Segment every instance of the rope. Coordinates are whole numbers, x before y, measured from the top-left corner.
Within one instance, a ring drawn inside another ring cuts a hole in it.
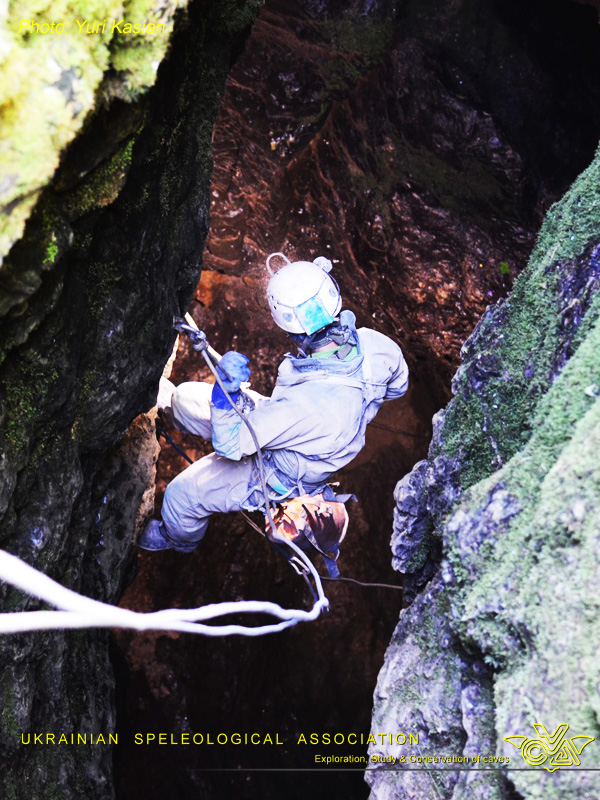
[[[353,578],[341,577],[333,578],[325,576],[321,576],[322,580],[337,582],[346,582],[364,587],[383,588],[404,591],[402,586],[381,583],[363,582]]]
[[[302,621],[312,621],[330,606],[323,590],[322,580],[337,580],[364,586],[397,589],[402,588],[385,584],[364,583],[350,578],[329,579],[319,575],[309,558],[297,545],[277,532],[272,516],[262,453],[256,434],[250,422],[240,411],[232,400],[209,356],[206,348],[201,351],[206,362],[233,409],[247,426],[256,448],[261,486],[265,501],[265,509],[271,532],[270,541],[289,547],[296,555],[289,561],[304,579],[313,597],[313,607],[308,611],[297,609],[284,609],[276,603],[265,601],[242,601],[218,603],[192,609],[166,609],[155,612],[141,613],[104,603],[70,590],[8,552],[0,549],[0,580],[5,582],[53,606],[57,610],[48,610],[0,613],[0,634],[39,630],[113,627],[138,630],[164,630],[194,633],[212,636],[242,635],[253,637],[281,631]],[[245,613],[270,615],[281,621],[272,624],[249,626],[235,624],[213,625],[202,624],[229,615]],[[189,457],[163,429],[160,434],[190,462]],[[266,535],[244,512],[240,512],[247,522],[261,534]],[[316,593],[309,579],[309,573],[313,577]]]
[[[316,603],[310,611],[282,609],[278,604],[266,601],[247,601],[227,602],[191,609],[168,609],[147,613],[141,613],[121,608],[86,597],[63,586],[8,552],[0,550],[0,579],[60,610],[48,611],[11,612],[0,614],[0,633],[11,633],[38,630],[113,627],[139,630],[165,630],[204,634],[208,636],[224,636],[236,634],[248,636],[257,636],[281,631],[302,621],[311,621],[319,616],[321,609]],[[200,624],[212,619],[239,613],[267,614],[277,618],[282,622],[269,625],[250,627],[234,624],[215,626]]]
[[[88,598],[63,586],[8,552],[0,550],[0,580],[46,602],[58,610],[0,613],[0,634],[39,630],[113,627],[140,630],[164,630],[195,633],[211,636],[243,635],[253,637],[281,631],[302,621],[312,621],[330,606],[324,593],[320,577],[311,561],[293,542],[278,534],[272,517],[262,454],[254,429],[232,400],[206,351],[208,344],[204,335],[205,348],[201,350],[207,364],[234,410],[248,427],[257,451],[261,487],[265,500],[265,508],[271,530],[270,541],[290,547],[296,555],[289,562],[304,578],[313,596],[313,607],[308,611],[297,609],[284,609],[276,603],[265,601],[241,601],[220,603],[192,609],[169,609],[148,613],[135,612]],[[214,626],[201,623],[225,616],[244,613],[265,614],[278,618],[280,622],[268,625],[252,626],[229,624]],[[313,591],[308,575],[313,577],[317,592]]]
[[[313,597],[314,601],[313,610],[318,609],[317,617],[321,610],[328,610],[329,602],[325,595],[320,577],[316,569],[308,557],[295,543],[278,533],[272,516],[266,480],[262,451],[253,427],[245,415],[240,411],[232,400],[219,374],[206,350],[201,350],[202,354],[208,366],[226,397],[231,407],[247,427],[251,435],[257,453],[261,488],[265,502],[265,510],[271,532],[269,538],[272,542],[282,544],[293,550],[296,556],[295,562],[300,561],[303,566],[304,577],[310,587],[307,572],[310,572],[313,577],[317,591],[317,598]]]
[[[336,582],[344,582],[368,588],[383,588],[402,591],[404,587],[385,583],[365,582],[356,579],[345,577],[334,578],[318,574],[321,580]],[[195,463],[183,448],[179,447],[161,425],[157,424],[157,433],[161,436],[184,458],[191,464]],[[243,517],[247,524],[253,528],[258,534],[264,537],[266,536],[265,532],[257,525],[245,511],[239,509],[238,513]]]

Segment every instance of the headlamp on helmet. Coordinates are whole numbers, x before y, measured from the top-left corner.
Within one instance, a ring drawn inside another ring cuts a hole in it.
[[[332,267],[331,261],[323,256],[319,257],[312,262],[304,261],[291,262],[283,253],[272,253],[267,260],[267,267],[271,275],[267,289],[267,297],[272,316],[278,326],[289,333],[311,335],[334,322],[341,308],[342,302],[338,285],[329,273]],[[276,256],[281,258],[287,263],[274,274],[269,263]]]

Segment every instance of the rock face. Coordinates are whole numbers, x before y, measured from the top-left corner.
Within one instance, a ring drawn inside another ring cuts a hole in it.
[[[508,299],[489,309],[462,350],[462,364],[453,381],[454,400],[436,418],[430,453],[397,487],[395,529],[392,545],[396,569],[412,574],[413,587],[423,586],[410,607],[402,612],[375,693],[374,728],[418,732],[421,756],[501,755],[516,767],[524,765],[518,747],[505,736],[535,737],[531,724],[543,724],[551,735],[562,722],[570,725],[574,736],[598,737],[598,684],[600,677],[597,583],[600,577],[600,469],[597,456],[600,430],[600,369],[597,355],[600,342],[600,150],[592,164],[575,182],[564,198],[550,209],[529,264]],[[596,772],[583,771],[597,764],[592,745],[580,754],[582,770],[492,772],[425,772],[368,773],[373,798],[414,798],[430,793],[434,782],[439,798],[598,798],[600,787]],[[548,767],[551,761],[537,750],[538,764]]]
[[[118,42],[113,40],[110,61],[103,37],[80,39],[80,45],[96,42],[93,66],[80,54],[85,75],[96,81],[86,87],[88,101],[102,78],[114,89],[111,102],[100,103],[79,137],[61,157],[61,167],[31,213],[23,238],[13,246],[2,268],[0,399],[0,545],[74,590],[111,603],[119,599],[141,504],[152,481],[156,450],[152,419],[142,416],[127,431],[132,420],[152,406],[159,376],[173,343],[172,315],[184,311],[199,277],[201,253],[208,226],[211,131],[231,57],[256,13],[258,3],[220,3],[218,9],[201,1],[179,20],[169,60],[161,66],[154,91],[136,103],[116,90],[117,85],[149,85],[147,73],[134,74],[132,63],[120,60]],[[21,734],[75,732],[107,736],[115,730],[112,669],[108,657],[108,632],[26,634],[2,638],[0,690],[2,766],[0,780],[2,798],[31,797],[113,798],[111,749],[107,746],[90,746],[83,755],[76,747],[22,746]],[[31,118],[27,91],[20,112],[27,118],[29,139],[17,130],[8,145],[22,150],[32,137],[46,145],[47,130],[55,129],[55,152],[47,157],[48,171],[36,170],[38,185],[28,184],[24,162],[14,159],[19,191],[35,197],[69,138],[46,106],[36,109],[50,116]],[[40,604],[3,585],[2,603],[9,610],[31,609]],[[63,81],[58,88],[79,107],[79,85],[68,87]],[[74,47],[71,38],[46,39],[47,47]],[[31,64],[38,61],[43,44],[30,38]],[[17,8],[9,36],[16,41],[17,14],[31,15]],[[140,39],[132,42],[140,59],[146,51]],[[83,117],[90,104],[65,111]],[[165,20],[176,8],[164,5]],[[70,74],[66,64],[60,62],[63,76]],[[61,4],[52,11],[68,14]],[[143,17],[142,3],[134,8]]]
[[[410,463],[425,457],[431,416],[446,400],[452,368],[458,364],[460,346],[489,302],[506,292],[525,262],[544,208],[592,156],[594,144],[583,144],[588,128],[597,130],[595,100],[583,126],[578,88],[596,93],[544,15],[515,18],[486,3],[478,15],[470,5],[404,4],[397,14],[387,3],[353,4],[344,14],[340,4],[281,2],[268,2],[229,78],[215,129],[210,233],[191,312],[219,351],[236,348],[250,356],[255,388],[269,393],[277,363],[289,343],[271,327],[264,305],[265,255],[277,249],[299,258],[327,253],[336,260],[334,273],[360,324],[372,325],[400,341],[410,361],[413,392],[371,435],[378,439],[361,462],[340,476],[344,490],[357,492],[361,505],[351,507],[351,526],[340,559],[343,575],[385,581],[392,487]],[[179,636],[119,633],[116,641],[124,657],[120,727],[146,731],[160,719],[163,730],[238,730],[274,721],[287,746],[268,753],[205,749],[177,759],[178,786],[185,795],[270,797],[299,793],[296,777],[211,775],[200,769],[232,765],[296,767],[305,756],[292,746],[300,731],[363,730],[369,723],[373,678],[397,616],[393,594],[327,586],[333,613],[276,640],[250,646],[244,641],[184,641]],[[295,605],[302,597],[293,577],[234,516],[213,520],[204,542],[194,555],[142,554],[140,575],[125,593],[124,603],[140,609],[258,597]],[[441,519],[461,490],[456,456],[442,453],[408,480],[425,483],[429,505],[414,500],[415,486],[404,489],[404,512],[413,514],[414,540],[397,543],[396,559],[409,559],[418,573],[406,582],[408,599],[436,572],[441,549],[427,506]],[[484,703],[492,688],[487,665],[461,652],[433,658],[426,671],[464,669],[465,684],[439,682],[436,698],[440,711],[454,713],[449,742],[464,738],[461,701],[470,708],[469,729],[487,733],[486,747],[493,745]],[[166,794],[174,766],[172,752],[158,747],[149,764],[144,749],[132,746],[120,759],[121,792],[126,796],[134,785],[153,800]],[[185,341],[174,368],[174,382],[207,377]],[[570,114],[553,110],[563,101],[561,69],[568,63],[581,77],[567,86],[574,104]],[[165,449],[161,454],[159,483],[164,484],[186,464]],[[362,778],[339,775],[335,793],[363,797]],[[535,33],[557,43],[556,63],[542,66],[536,54],[543,49]],[[325,796],[322,774],[303,777],[303,792]],[[539,137],[539,126],[550,114],[556,139]],[[375,718],[379,730],[396,730],[392,712]],[[180,441],[196,458],[206,452],[191,436]],[[432,623],[442,638],[452,633],[442,615]],[[495,368],[490,359],[478,362],[476,380]],[[412,634],[424,648],[428,628]],[[275,663],[283,680],[274,681],[268,665]],[[434,792],[426,780],[417,797]],[[572,142],[567,162],[560,142]],[[540,87],[534,103],[527,85]],[[410,673],[410,657],[401,666]]]
[[[360,320],[400,339],[410,359],[414,385],[403,415],[375,429],[378,457],[354,464],[351,484],[371,487],[346,546],[359,579],[388,559],[384,533],[394,480],[424,455],[431,415],[448,397],[448,383],[461,343],[489,302],[505,293],[523,264],[542,210],[590,159],[589,130],[597,130],[598,87],[586,32],[541,3],[446,4],[379,0],[277,0],[262,15],[241,72],[234,71],[215,140],[217,167],[207,278],[193,305],[196,317],[221,328],[214,342],[221,350],[250,330],[247,344],[256,354],[257,388],[266,388],[284,344],[264,334],[261,264],[271,249],[310,257],[336,249],[341,288]],[[170,318],[185,311],[198,281],[208,224],[212,133],[225,76],[261,3],[257,0],[199,0],[173,18],[177,4],[136,2],[101,6],[101,14],[159,13],[176,23],[169,54],[151,82],[166,40],[19,37],[17,18],[30,12],[17,2],[0,52],[10,66],[2,92],[8,172],[0,182],[3,210],[0,316],[0,545],[68,586],[102,600],[116,602],[129,578],[133,534],[149,497],[156,454],[151,408],[160,374],[174,342]],[[290,739],[318,711],[329,730],[360,730],[369,723],[371,687],[400,601],[381,594],[369,600],[338,585],[330,593],[338,614],[259,648],[196,639],[188,648],[175,636],[149,636],[114,648],[120,678],[115,689],[105,632],[27,634],[0,641],[1,797],[113,798],[111,748],[96,744],[87,750],[21,744],[21,734],[79,732],[107,737],[115,728],[114,693],[121,711],[133,703],[146,729],[185,730],[211,716],[211,724],[247,727],[247,697],[263,730],[276,719]],[[443,540],[439,524],[463,490],[516,455],[521,422],[490,417],[489,380],[501,391],[506,368],[495,340],[468,371],[464,402],[488,430],[443,427],[452,446],[441,445],[397,494],[404,514],[412,515],[414,541],[397,541],[396,558],[416,570],[412,595],[435,573]],[[143,562],[137,600],[147,609],[161,596],[180,604],[253,596],[299,604],[301,591],[289,588],[275,557],[255,550],[239,524],[224,520],[213,543],[183,562],[179,553]],[[491,643],[472,645],[458,622],[438,614],[431,622],[439,650],[431,649],[426,627],[411,635],[416,677],[419,651],[436,677],[437,715],[450,743],[471,737],[491,748],[494,730],[490,701],[500,633],[475,615],[471,635]],[[531,395],[523,405],[509,391],[522,391],[517,367],[503,397],[533,428],[538,399],[556,371],[564,375],[587,329],[581,247],[549,256],[548,265],[571,258],[572,280],[564,273],[565,308],[556,349],[535,360],[535,342],[516,334]],[[507,474],[473,525],[448,527],[447,537],[462,552],[480,541],[488,518],[511,528],[526,500]],[[117,753],[121,796],[172,794],[172,763],[144,756],[144,775],[128,751]],[[176,784],[191,796],[218,796],[220,787],[198,772],[181,770]],[[264,779],[235,776],[225,788],[264,798],[281,795]],[[448,592],[436,578],[402,619],[429,603],[448,608]],[[38,604],[2,586],[3,608],[32,609]],[[89,12],[84,3],[49,5],[46,19]],[[443,575],[456,577],[457,608],[464,600],[459,565],[450,559]],[[295,750],[282,748],[282,761],[294,764]],[[461,446],[473,452],[473,468],[461,457]],[[283,786],[288,796],[297,791],[295,776]],[[242,287],[256,293],[236,306]],[[474,580],[487,571],[468,561]],[[361,794],[350,777],[341,787]],[[540,324],[532,309],[528,330]],[[87,65],[80,76],[73,60]]]

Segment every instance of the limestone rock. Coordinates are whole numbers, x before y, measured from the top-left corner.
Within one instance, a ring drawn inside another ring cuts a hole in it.
[[[443,563],[403,616],[378,683],[373,728],[400,721],[404,730],[422,730],[427,752],[433,755],[488,753],[510,758],[510,766],[523,764],[519,750],[505,736],[532,736],[532,723],[542,723],[551,732],[565,721],[581,736],[595,736],[600,675],[597,585],[600,575],[600,468],[597,456],[600,439],[600,367],[597,356],[600,340],[599,152],[562,200],[550,209],[528,267],[518,280],[509,299],[488,310],[463,349],[463,363],[452,384],[455,396],[436,425],[429,458],[399,484],[396,543],[411,540],[411,520],[418,519],[418,528],[443,539]],[[446,773],[437,785],[439,798],[498,798],[550,798],[597,798],[600,788],[596,772],[584,770],[595,765],[595,754],[584,749],[580,756],[582,769],[496,773]],[[430,778],[419,773],[377,773],[369,777],[373,798],[413,798]],[[439,458],[452,459],[456,466],[450,504],[424,503],[423,478]],[[476,711],[472,720],[459,714],[459,697]],[[403,570],[412,562],[396,561]],[[451,741],[440,733],[453,730]]]

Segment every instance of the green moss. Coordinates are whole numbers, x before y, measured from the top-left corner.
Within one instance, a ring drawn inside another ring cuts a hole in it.
[[[538,379],[536,391],[522,412],[517,403],[509,408],[511,429],[518,433],[518,423],[526,425],[527,442],[511,446],[497,437],[507,455],[501,468],[494,472],[492,455],[484,450],[480,432],[469,432],[482,412],[481,396],[474,394],[457,404],[450,421],[455,430],[443,440],[454,451],[461,447],[459,432],[477,442],[481,470],[489,476],[477,483],[475,473],[468,476],[474,482],[443,529],[448,558],[456,579],[450,590],[453,618],[463,643],[476,645],[496,671],[495,697],[498,740],[503,753],[520,763],[518,751],[502,739],[508,735],[532,735],[531,723],[540,722],[553,730],[559,723],[567,722],[575,734],[598,736],[600,665],[596,654],[600,631],[596,588],[600,580],[600,364],[600,292],[593,299],[566,364],[551,382],[545,371],[559,342],[556,306],[547,299],[557,296],[561,273],[547,271],[549,261],[538,252],[504,312],[502,330],[507,341],[498,342],[506,368],[513,376],[529,359],[536,359],[546,380]],[[570,795],[592,800],[596,794],[578,782],[577,771],[562,771],[557,775],[518,772],[513,779],[523,797],[554,800]],[[502,489],[518,502],[520,513],[501,523],[487,509],[493,493]],[[465,529],[484,525],[487,533],[475,552],[468,553],[468,570],[465,563]],[[594,766],[594,753],[584,751],[581,757],[583,768]],[[480,330],[499,321],[491,316]],[[537,353],[531,346],[533,340],[540,342]],[[502,391],[500,378],[492,388]],[[536,293],[524,292],[534,286],[541,290]],[[503,411],[503,394],[496,413]],[[592,241],[598,229],[589,229]],[[458,387],[465,387],[459,376]]]
[[[36,413],[35,395],[33,389],[23,379],[16,379],[5,387],[6,414],[3,427],[6,440],[18,454],[25,450],[30,437],[31,429]]]
[[[465,487],[471,486],[506,463],[531,435],[537,406],[553,379],[554,361],[564,335],[558,299],[566,279],[564,261],[598,238],[600,227],[599,179],[600,157],[599,152],[594,162],[577,180],[561,202],[554,206],[544,224],[527,270],[516,280],[509,300],[493,309],[483,317],[471,340],[477,342],[477,353],[472,353],[469,341],[465,347],[465,362],[452,384],[456,399],[448,406],[442,439],[434,445],[433,452],[462,457],[461,483]],[[597,301],[587,312],[579,333],[570,345],[569,351],[574,353],[600,312]],[[473,375],[488,359],[492,367],[479,391],[474,383]],[[590,207],[581,208],[581,220],[574,240],[574,208],[581,207],[577,198],[585,197]]]
[[[97,92],[105,74],[116,71],[118,77],[110,82],[110,92],[131,101],[154,84],[157,68],[167,49],[176,10],[187,0],[174,0],[158,7],[149,0],[134,0],[124,3],[119,0],[56,0],[50,5],[29,0],[16,0],[10,7],[4,43],[5,48],[0,81],[1,134],[4,145],[0,159],[0,168],[5,177],[0,195],[0,203],[4,211],[0,220],[0,256],[6,254],[12,244],[22,233],[25,223],[37,201],[40,190],[51,178],[58,164],[60,153],[81,129],[88,113],[94,107]],[[165,23],[165,31],[160,33],[120,34],[112,28],[112,19],[135,23]],[[62,33],[42,33],[22,24],[22,20],[34,21],[37,25],[70,23]],[[79,26],[77,22],[100,26],[106,21],[102,30],[86,35],[87,25]]]
[[[79,388],[79,397],[80,401],[85,402],[91,395],[100,380],[100,373],[98,369],[94,368],[85,371],[78,382]]]
[[[563,198],[551,207],[546,217],[538,238],[537,244],[532,256],[533,263],[549,260],[554,263],[573,258],[581,252],[591,240],[597,239],[599,233],[600,207],[600,146],[594,160],[588,169],[580,175]]]
[[[54,263],[58,252],[58,247],[55,242],[51,242],[46,249],[46,253],[45,262]]]
[[[0,440],[6,441],[16,455],[22,455],[28,447],[34,425],[44,398],[61,377],[55,368],[48,368],[40,357],[36,359],[21,360],[16,369],[3,376],[0,391],[3,401],[4,412],[0,421]]]
[[[415,148],[404,140],[397,139],[395,143],[402,172],[409,182],[428,192],[443,208],[451,211],[459,218],[466,216],[470,220],[487,221],[490,212],[511,219],[517,219],[519,215],[518,197],[512,193],[508,194],[493,170],[477,159],[464,158],[459,165],[455,167],[442,157],[424,148]]]
[[[19,741],[22,731],[18,716],[14,709],[16,702],[16,697],[13,688],[7,680],[4,684],[3,701],[3,705],[0,714],[0,727],[4,733],[14,741]]]
[[[210,4],[211,8],[207,9],[207,16],[216,30],[233,34],[237,33],[251,26],[266,0],[222,0],[218,3]]]
[[[130,167],[135,136],[124,143],[109,160],[103,163],[87,177],[69,198],[65,204],[66,210],[71,219],[84,215],[95,208],[107,206],[117,198],[125,182],[128,171]]]

